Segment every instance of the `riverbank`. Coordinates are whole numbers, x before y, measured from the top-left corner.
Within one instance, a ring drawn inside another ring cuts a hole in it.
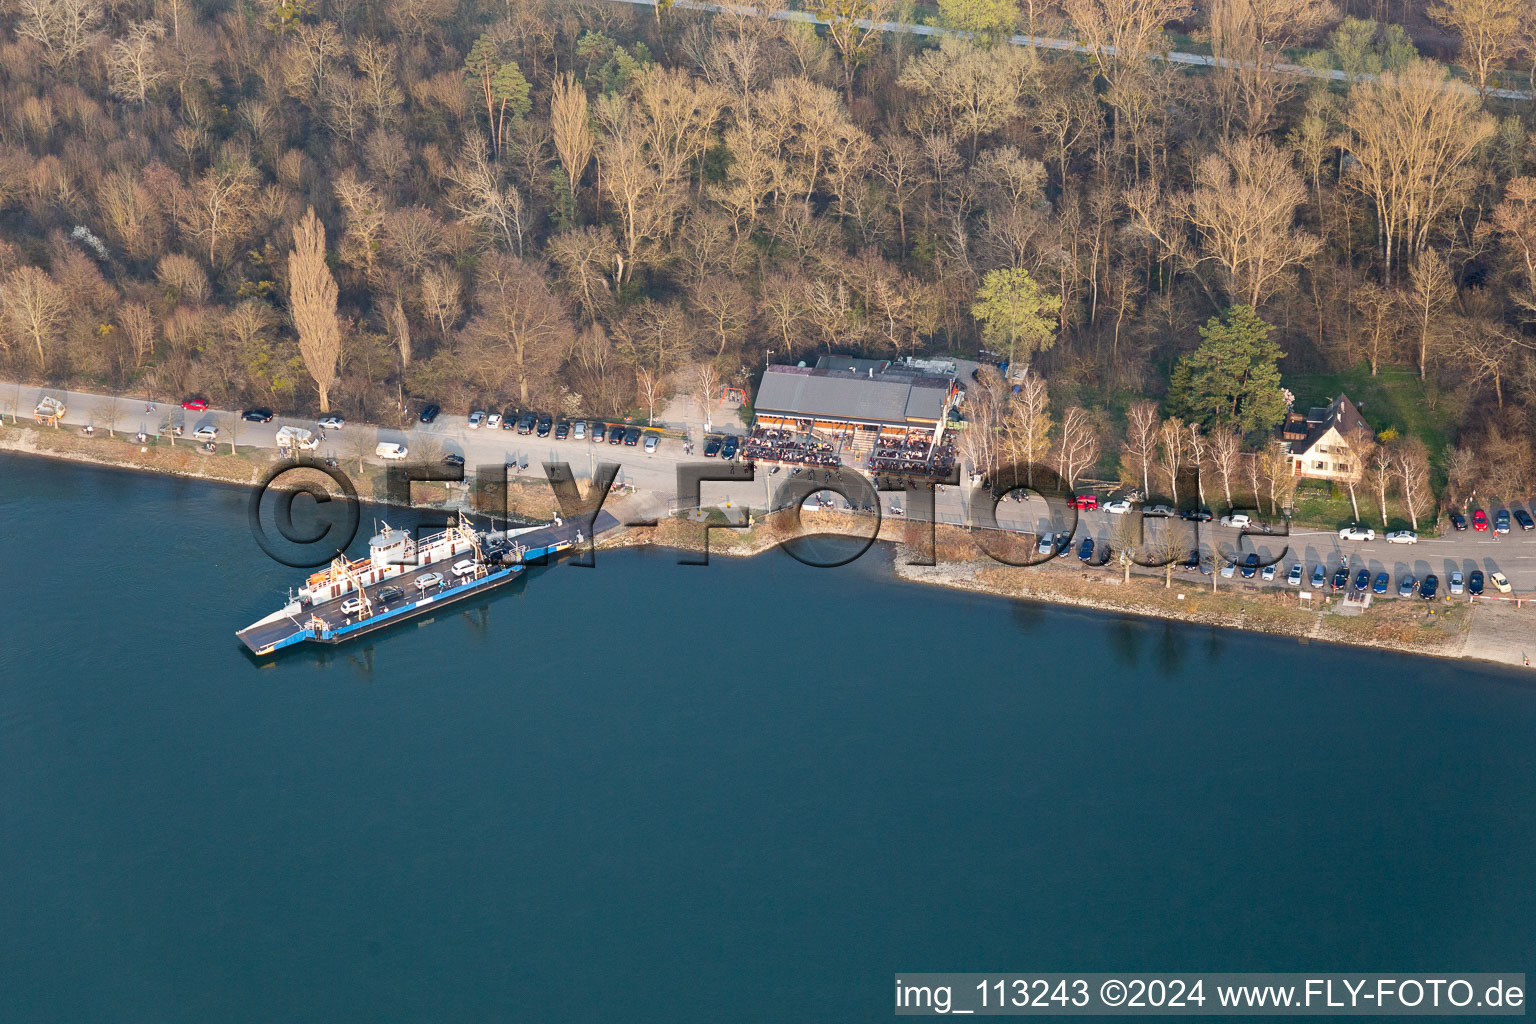
[[[1163,572],[1132,572],[1128,581],[1118,568],[1085,567],[1068,557],[1028,567],[1005,566],[984,555],[966,530],[939,524],[934,530],[934,566],[913,564],[923,527],[904,520],[884,520],[874,541],[892,546],[894,573],[906,581],[1001,597],[1295,638],[1302,643],[1328,643],[1522,667],[1528,650],[1524,639],[1532,634],[1531,612],[1504,602],[1446,602],[1436,605],[1432,618],[1421,601],[1378,600],[1360,614],[1339,614],[1342,603],[1310,590],[1317,609],[1305,608],[1297,590],[1261,587],[1219,578],[1213,593],[1210,576],[1177,573],[1165,588]],[[813,532],[865,537],[871,533],[851,530],[845,513],[803,512],[801,530],[789,527],[785,513],[759,520],[746,530],[711,528],[707,547],[711,556],[752,557],[772,551],[787,540]],[[701,525],[672,518],[652,527],[630,528],[605,538],[602,548],[656,546],[699,553],[705,550]]]
[[[724,528],[718,519],[708,531],[708,551],[717,556],[754,557],[811,532],[861,537],[895,546],[894,571],[904,580],[989,595],[1292,637],[1304,642],[1325,642],[1521,666],[1529,654],[1525,640],[1533,634],[1532,612],[1501,603],[1448,602],[1437,605],[1432,619],[1417,601],[1378,601],[1360,614],[1338,614],[1339,604],[1314,591],[1315,610],[1303,606],[1295,590],[1260,587],[1219,579],[1213,593],[1210,577],[1176,573],[1171,587],[1164,586],[1162,573],[1134,572],[1127,581],[1118,569],[1084,567],[1068,557],[1029,567],[1007,567],[981,553],[969,531],[941,524],[934,529],[934,566],[912,565],[914,553],[926,545],[926,526],[905,520],[883,519],[872,536],[872,520],[836,512],[805,511],[797,524],[786,512],[756,519],[743,529]],[[208,455],[189,443],[136,445],[130,438],[86,437],[65,429],[0,426],[0,451],[245,486],[256,486],[279,461],[265,449]],[[649,546],[701,553],[705,548],[704,523],[664,516],[653,526],[629,526],[604,538],[601,548]],[[510,482],[507,510],[516,517],[550,518],[557,505],[543,480]],[[441,485],[415,484],[413,505],[460,506],[474,499],[466,490],[455,495]],[[384,471],[352,473],[356,466],[345,466],[363,501],[385,502]],[[609,503],[624,516],[625,500]]]

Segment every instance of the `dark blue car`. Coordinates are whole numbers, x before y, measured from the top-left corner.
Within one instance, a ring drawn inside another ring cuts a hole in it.
[[[1389,585],[1389,574],[1385,572],[1381,572],[1376,576],[1373,586],[1373,592],[1378,595],[1383,595],[1387,594]]]
[[[1248,579],[1252,579],[1256,574],[1259,564],[1259,556],[1255,553],[1250,553],[1241,568],[1243,578]]]
[[[1083,540],[1079,548],[1078,556],[1081,561],[1087,562],[1092,556],[1094,549],[1094,540],[1090,537]]]
[[[1420,586],[1420,596],[1426,600],[1431,600],[1435,597],[1438,586],[1438,578],[1435,574],[1430,574],[1425,576]]]
[[[1485,582],[1483,574],[1481,570],[1474,570],[1469,573],[1467,584],[1467,589],[1469,594],[1475,596],[1483,594]]]
[[[1370,575],[1367,569],[1361,569],[1357,574],[1354,583],[1354,589],[1358,592],[1363,592],[1367,590],[1370,584]]]

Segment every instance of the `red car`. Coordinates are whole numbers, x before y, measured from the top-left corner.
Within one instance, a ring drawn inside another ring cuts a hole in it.
[[[190,411],[204,411],[208,409],[208,404],[206,400],[201,398],[188,398],[182,402],[182,409]]]
[[[1472,523],[1474,530],[1485,532],[1488,530],[1488,518],[1483,510],[1479,509],[1472,512]]]
[[[1093,495],[1081,495],[1075,497],[1070,503],[1069,507],[1075,508],[1081,510],[1096,510],[1099,506],[1099,502],[1097,496]]]

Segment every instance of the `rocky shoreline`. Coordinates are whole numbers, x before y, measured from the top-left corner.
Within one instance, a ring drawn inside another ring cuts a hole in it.
[[[1008,598],[1291,637],[1301,642],[1333,643],[1439,657],[1522,666],[1525,621],[1515,609],[1489,605],[1448,604],[1428,625],[1415,607],[1382,601],[1366,615],[1336,615],[1328,603],[1316,611],[1297,607],[1292,593],[1271,588],[1267,593],[1252,587],[1211,593],[1208,578],[1178,577],[1165,589],[1161,574],[1133,574],[1127,584],[1119,572],[1081,568],[1067,560],[1025,568],[1008,567],[983,556],[964,529],[940,525],[935,532],[935,566],[912,565],[914,523],[888,520],[880,524],[876,541],[894,546],[894,575],[906,581]],[[102,440],[28,427],[0,427],[0,451],[245,486],[257,486],[275,460],[199,453],[189,446],[137,446],[121,440],[106,448]],[[782,515],[754,522],[748,530],[710,529],[708,549],[713,556],[752,557],[772,550],[790,537],[810,531],[861,536],[842,514],[806,512],[798,529],[788,528]],[[628,526],[602,539],[602,549],[648,546],[691,551],[704,550],[701,524],[664,518],[652,527]],[[555,502],[538,500],[530,486],[508,501],[520,515],[551,515]],[[382,500],[371,477],[361,476],[358,490],[363,500]],[[419,495],[416,504],[453,504],[445,493],[443,502]]]

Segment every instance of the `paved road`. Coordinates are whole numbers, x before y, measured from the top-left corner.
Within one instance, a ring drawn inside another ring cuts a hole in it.
[[[528,460],[527,479],[543,479],[541,461],[566,461],[579,481],[589,481],[598,463],[618,463],[619,481],[639,488],[639,514],[664,515],[676,504],[678,465],[705,463],[700,455],[685,455],[678,439],[669,436],[654,455],[636,448],[523,435],[506,429],[468,429],[466,416],[444,413],[433,423],[402,430],[349,423],[340,431],[331,430],[316,455],[333,455],[346,464],[360,456],[377,465],[372,451],[379,440],[403,443],[420,455],[462,454],[470,467]],[[1328,531],[1297,531],[1288,538],[1256,537],[1243,540],[1265,560],[1280,559],[1278,587],[1292,563],[1301,559],[1309,577],[1313,566],[1321,564],[1330,571],[1347,555],[1351,569],[1391,572],[1393,594],[1401,573],[1440,575],[1443,593],[1451,571],[1504,571],[1520,593],[1536,590],[1536,534],[1516,530],[1503,537],[1470,531],[1408,545],[1343,541]],[[0,383],[0,412],[20,411],[23,423],[44,393],[67,400],[66,429],[114,426],[119,433],[167,434],[173,426],[183,426],[185,444],[196,427],[213,426],[219,430],[218,443],[276,449],[275,431],[285,424],[315,430],[314,421],[281,416],[266,424],[244,422],[231,410],[184,411],[178,405]],[[751,483],[704,483],[701,489],[704,505],[765,508],[790,471],[773,474],[760,467]],[[1002,501],[996,509],[999,528],[1030,533],[1065,531],[1071,520],[1034,497],[1027,501]],[[968,487],[942,486],[935,497],[936,518],[943,523],[962,524],[976,517]],[[1085,536],[1094,536],[1097,548],[1114,541],[1121,517],[1098,511],[1083,511],[1072,529],[1074,547]],[[1199,525],[1198,546],[1232,557],[1238,554],[1239,532],[1212,523]],[[1190,549],[1196,546],[1192,523],[1149,518],[1144,521],[1150,539],[1166,528],[1183,531]],[[899,491],[880,494],[883,512],[889,515],[894,504],[911,505]],[[693,437],[701,437],[701,426],[692,426]]]
[[[828,21],[810,12],[763,8],[743,5],[709,3],[702,0],[674,0],[676,8],[741,15],[825,25]],[[1085,54],[1090,51],[1076,40],[1028,36],[1016,33],[1009,40],[1013,45]],[[1184,65],[1226,67],[1232,66],[1233,61],[1208,55],[1174,51],[1150,54],[1148,58]],[[896,22],[880,22],[876,27],[885,32],[937,37],[966,35],[961,32],[934,26]],[[1348,82],[1349,76],[1342,70],[1283,63],[1275,66],[1277,71],[1286,75]],[[1505,99],[1531,99],[1531,92],[1512,89],[1493,89],[1490,95]],[[1457,80],[1451,83],[1452,88],[1469,93],[1475,91],[1469,83]],[[613,0],[640,6],[656,7],[656,0]],[[870,27],[870,19],[855,19],[859,27]],[[1108,52],[1113,53],[1115,48],[1109,47]]]

